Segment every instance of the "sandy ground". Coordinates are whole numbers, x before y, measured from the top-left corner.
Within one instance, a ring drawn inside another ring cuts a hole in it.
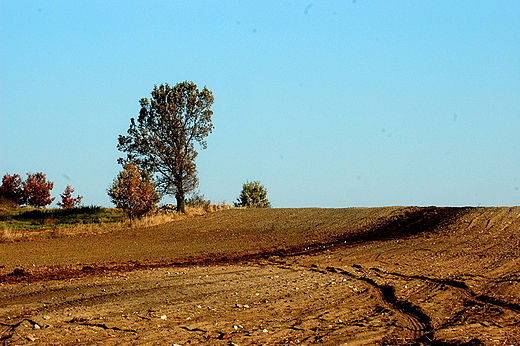
[[[5,345],[284,345],[520,345],[520,208],[476,208],[449,210],[435,208],[421,210],[413,215],[400,213],[389,222],[369,223],[373,229],[393,236],[382,236],[372,233],[363,241],[350,237],[326,237],[329,241],[306,243],[299,251],[292,245],[281,252],[273,251],[272,246],[251,256],[233,258],[232,254],[206,262],[200,255],[198,261],[123,266],[121,262],[97,266],[93,263],[71,267],[19,266],[14,271],[11,262],[5,259],[4,272],[10,273],[0,277],[0,341]],[[19,246],[6,244],[5,250]],[[46,269],[55,276],[41,274]],[[331,224],[321,224],[324,230]]]

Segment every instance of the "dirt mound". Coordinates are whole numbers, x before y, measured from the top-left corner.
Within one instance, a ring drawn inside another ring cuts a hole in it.
[[[229,210],[145,229],[113,232],[109,234],[0,244],[0,261],[0,340],[5,344],[140,344],[277,345],[281,344],[364,345],[520,345],[520,272],[520,208],[481,208],[389,207],[382,208]]]

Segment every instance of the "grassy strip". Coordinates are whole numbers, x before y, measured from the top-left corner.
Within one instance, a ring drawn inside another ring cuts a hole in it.
[[[6,210],[0,210],[0,229],[17,230],[27,230],[29,231],[43,229],[51,229],[71,227],[79,225],[106,223],[112,223],[121,221],[123,217],[122,213],[116,209],[104,208],[96,206],[87,206],[85,207],[80,207],[60,209],[43,209],[26,207],[18,208],[10,208]]]
[[[10,207],[0,206],[0,242],[28,240],[85,234],[100,234],[128,228],[139,228],[156,226],[166,223],[223,209],[229,209],[228,205],[211,205],[202,207],[187,207],[187,214],[181,214],[174,212],[165,212],[161,211],[131,222],[125,218],[121,210],[113,208],[106,208],[94,206],[59,209],[46,209],[26,207]]]
[[[54,208],[50,209],[46,209],[27,207],[16,207],[4,205],[0,207],[0,241],[15,241],[46,237],[53,237],[63,235],[86,233],[98,233],[101,231],[105,232],[113,225],[123,222],[123,214],[118,209],[105,208],[94,206],[86,206],[71,208],[60,209]]]

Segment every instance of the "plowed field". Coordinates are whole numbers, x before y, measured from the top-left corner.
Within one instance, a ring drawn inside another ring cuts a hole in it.
[[[296,345],[520,345],[520,207],[480,208],[386,207],[382,208],[225,210],[149,228],[119,231],[103,234],[17,242],[0,243],[0,343],[7,345]]]

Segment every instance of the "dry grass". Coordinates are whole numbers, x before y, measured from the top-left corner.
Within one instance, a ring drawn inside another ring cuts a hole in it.
[[[15,230],[4,227],[1,232],[0,235],[0,242],[8,242],[24,240],[28,238],[28,233],[25,231]]]
[[[47,238],[52,238],[90,234],[100,234],[107,233],[114,229],[118,229],[122,228],[123,224],[121,221],[116,223],[107,224],[83,224],[72,227],[64,227],[47,229],[27,230],[13,229],[5,227],[1,230],[0,237],[0,242],[12,242],[33,240]]]
[[[222,204],[214,205],[190,207],[188,205],[186,208],[186,213],[168,212],[160,212],[149,215],[142,218],[134,221],[130,223],[129,221],[120,222],[116,227],[119,226],[119,229],[128,227],[135,228],[143,228],[156,226],[172,222],[186,219],[191,217],[200,216],[217,211],[231,209],[232,207],[228,205]]]
[[[33,240],[37,239],[87,235],[97,235],[127,229],[137,229],[157,226],[192,217],[199,216],[218,211],[223,210],[231,209],[231,206],[223,204],[215,205],[192,207],[187,207],[185,214],[174,212],[158,212],[133,221],[126,220],[114,222],[88,223],[84,224],[78,224],[72,227],[60,227],[42,228],[34,230],[18,229],[14,229],[4,225],[0,232],[0,242],[11,242]],[[49,218],[44,220],[44,225],[51,226],[56,223],[56,220]]]

